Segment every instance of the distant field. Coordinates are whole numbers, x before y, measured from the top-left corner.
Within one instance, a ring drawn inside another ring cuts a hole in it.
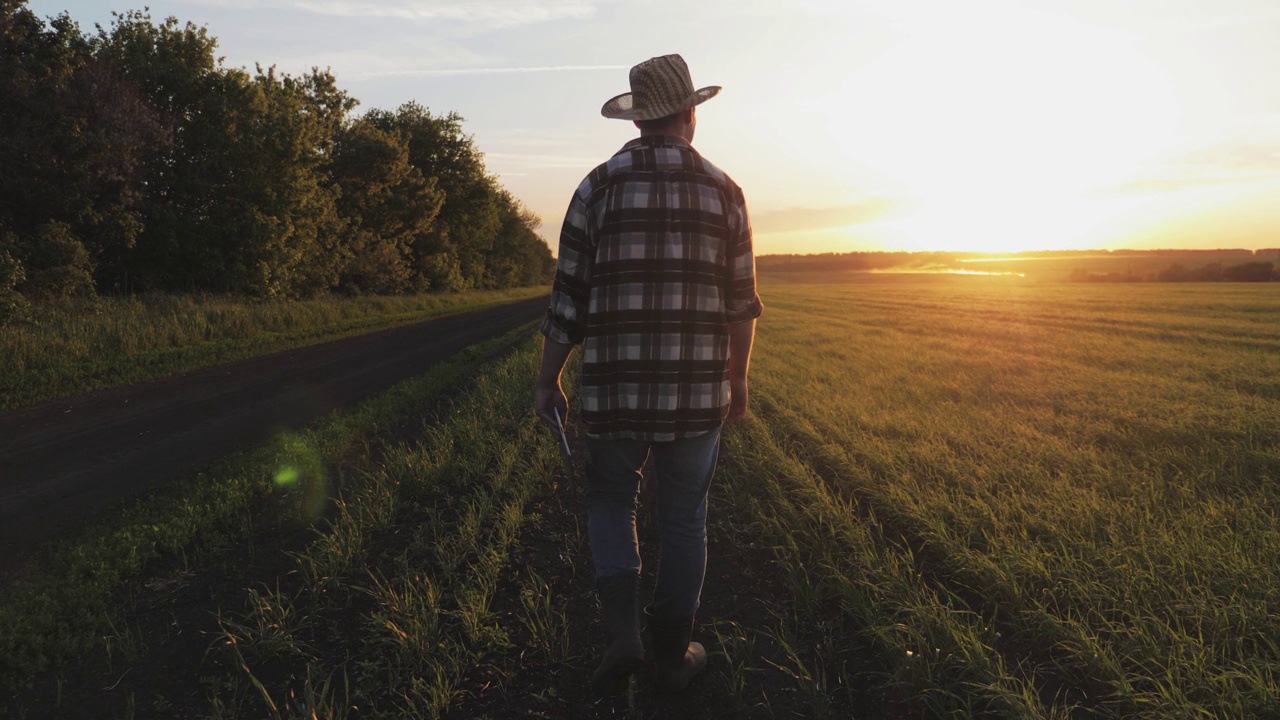
[[[756,419],[747,426],[749,456],[735,458],[736,486],[749,491],[772,538],[793,550],[804,606],[841,609],[836,637],[874,639],[886,665],[886,682],[935,713],[991,711],[1001,716],[1204,717],[1275,717],[1280,714],[1280,525],[1280,286],[1183,285],[1053,286],[959,278],[947,282],[835,285],[767,284],[753,373]]]
[[[641,675],[633,695],[600,704],[585,694],[599,636],[579,493],[528,410],[538,354],[532,325],[308,431],[237,458],[91,529],[81,544],[57,548],[40,572],[0,593],[0,682],[15,717],[517,717],[1280,718],[1280,284],[1076,285],[959,277],[811,284],[766,275],[752,376],[752,415],[728,432],[712,499],[711,558],[699,632],[712,654],[708,675],[687,696],[655,697]],[[653,534],[640,530],[647,568],[653,568]],[[341,499],[324,507],[316,493]]]
[[[778,279],[792,279],[799,282],[862,281],[944,274],[995,275],[1035,282],[1056,283],[1082,279],[1149,281],[1183,275],[1182,279],[1196,279],[1189,276],[1215,266],[1220,270],[1248,263],[1271,263],[1274,271],[1280,264],[1280,250],[1257,251],[1195,251],[1099,252],[1017,254],[1009,256],[954,253],[879,253],[823,256],[761,257],[759,263],[762,272]],[[1180,273],[1170,268],[1182,268]]]
[[[956,263],[956,267],[968,271],[1012,274],[1034,280],[1057,282],[1069,280],[1073,274],[1115,275],[1149,280],[1173,265],[1191,270],[1215,264],[1225,268],[1248,262],[1267,262],[1280,265],[1280,252],[1272,251],[1259,256],[1244,255],[1238,252],[1221,252],[1201,251],[1182,253],[1172,251],[1167,254],[1152,253],[1127,255],[1116,253],[1085,254],[1059,257],[1039,257],[966,259]]]

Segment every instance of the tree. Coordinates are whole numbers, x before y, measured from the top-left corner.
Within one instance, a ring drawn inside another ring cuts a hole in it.
[[[1215,262],[1203,265],[1191,274],[1191,279],[1195,281],[1206,282],[1217,282],[1223,280],[1223,271],[1221,263]]]
[[[216,42],[205,29],[170,18],[157,25],[144,13],[119,14],[110,32],[100,29],[96,44],[100,56],[123,68],[172,130],[174,141],[149,159],[146,228],[132,267],[139,286],[166,289],[202,289],[240,292],[267,297],[314,295],[335,285],[344,262],[343,223],[336,210],[337,191],[328,180],[327,169],[337,133],[355,101],[338,89],[332,74],[316,69],[299,79],[258,67],[255,73],[223,68],[214,54]]]
[[[91,272],[93,266],[86,247],[66,223],[51,221],[41,226],[31,237],[20,239],[15,243],[20,267],[24,272],[24,277],[16,285],[16,289],[28,297],[39,299],[63,299],[75,296],[93,295],[94,284]]]
[[[48,30],[41,20],[15,0],[0,0],[0,199],[0,231],[26,236],[51,217],[67,218],[71,213],[61,191],[65,185],[67,161],[76,153],[80,122],[61,113],[61,100],[85,54],[78,29],[66,15],[60,16]]]
[[[349,124],[339,132],[330,168],[332,179],[340,192],[337,202],[339,213],[346,222],[345,244],[350,255],[340,275],[339,287],[346,292],[399,293],[414,287],[414,248],[426,242],[444,200],[436,180],[424,178],[420,170],[409,162],[409,147],[405,132],[399,129],[382,129],[363,117]]]
[[[505,190],[498,187],[496,193],[501,210],[502,221],[494,240],[488,271],[493,287],[510,287],[550,282],[555,270],[555,261],[548,246],[535,232],[541,225],[541,219]]]
[[[214,54],[216,42],[205,29],[170,18],[155,25],[148,14],[135,11],[116,15],[110,29],[99,27],[93,42],[96,57],[122,74],[140,92],[172,140],[143,159],[147,188],[143,203],[144,229],[127,263],[128,289],[230,289],[228,281],[233,253],[224,248],[224,238],[237,232],[235,225],[219,225],[215,210],[223,199],[220,190],[232,182],[226,155],[226,140],[231,131],[239,102],[248,83],[244,73],[223,73]]]
[[[410,102],[402,105],[393,113],[376,109],[366,114],[365,119],[379,129],[401,131],[409,142],[409,161],[426,178],[433,179],[444,195],[444,200],[431,231],[416,238],[413,253],[416,290],[458,290],[475,286],[484,269],[483,259],[498,228],[499,219],[492,204],[481,153],[475,148],[473,139],[462,131],[462,117],[455,113],[437,117],[420,104]]]
[[[253,294],[271,297],[311,296],[335,287],[347,257],[347,249],[341,242],[344,226],[335,204],[339,193],[328,180],[327,172],[335,136],[345,114],[355,103],[335,88],[331,74],[316,70],[301,79],[259,68],[250,88],[250,101],[246,109],[247,120],[229,140],[241,173],[228,192],[247,213],[242,236],[238,241],[244,275],[240,287]]]
[[[90,268],[104,285],[115,286],[126,253],[134,246],[143,226],[143,158],[150,149],[165,144],[165,132],[138,89],[106,58],[99,58],[76,24],[65,13],[47,26],[16,4],[8,2],[0,19],[0,93],[5,99],[0,108],[0,195],[7,201],[0,215],[0,226],[31,241],[50,222],[62,223],[86,252]]]
[[[0,236],[0,327],[23,317],[29,306],[27,299],[18,291],[18,287],[25,281],[25,270],[21,262],[5,247],[13,242],[13,236]]]
[[[1270,262],[1254,261],[1226,267],[1222,271],[1223,280],[1241,282],[1271,282],[1274,272],[1274,264]]]

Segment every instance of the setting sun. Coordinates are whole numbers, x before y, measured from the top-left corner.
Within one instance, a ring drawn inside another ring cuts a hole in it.
[[[868,225],[867,230],[906,249],[960,249],[996,251],[1089,244],[1088,228],[1104,220],[1115,207],[1098,196],[1100,190],[1130,178],[1144,163],[1176,143],[1177,107],[1169,79],[1129,37],[1076,24],[1058,17],[1005,12],[995,16],[958,15],[916,31],[875,60],[852,71],[826,98],[829,115],[826,128],[846,158],[858,160],[899,183],[910,200],[903,214]]]

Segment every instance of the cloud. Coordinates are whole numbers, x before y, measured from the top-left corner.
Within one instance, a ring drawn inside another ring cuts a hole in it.
[[[1244,127],[1230,129],[1220,136],[1149,167],[1137,177],[1127,182],[1105,189],[1110,193],[1168,191],[1232,183],[1248,183],[1280,179],[1280,115],[1249,119]]]
[[[857,203],[839,206],[816,208],[797,207],[761,212],[753,212],[750,217],[755,234],[766,234],[834,229],[875,221],[892,213],[900,204],[898,200],[885,197],[871,197]]]
[[[217,7],[260,9],[265,7],[298,10],[317,14],[349,18],[372,18],[411,21],[452,21],[470,25],[480,25],[494,29],[514,27],[569,18],[579,19],[594,16],[596,9],[596,0],[373,0],[369,1],[347,0],[193,0],[194,4]]]
[[[1206,18],[1202,17],[1195,21],[1175,26],[1170,34],[1177,36],[1188,36],[1220,31],[1226,29],[1231,29],[1242,26],[1251,27],[1268,24],[1280,23],[1280,11],[1265,12],[1223,14]]]
[[[525,148],[550,148],[571,149],[579,146],[581,141],[581,133],[574,130],[547,128],[533,129],[511,128],[494,131],[489,136],[494,142],[506,147]]]
[[[598,158],[573,157],[565,155],[485,152],[485,161],[490,164],[524,168],[568,168],[588,170],[601,162]]]

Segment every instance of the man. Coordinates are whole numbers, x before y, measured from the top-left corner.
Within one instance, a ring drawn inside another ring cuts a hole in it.
[[[657,491],[660,556],[652,607],[646,610],[657,685],[661,691],[680,691],[707,665],[704,647],[690,640],[706,568],[706,496],[717,460],[722,423],[738,421],[747,413],[747,375],[755,321],[763,309],[756,291],[751,229],[740,187],[692,148],[697,106],[720,92],[717,85],[694,90],[687,66],[678,54],[643,61],[629,71],[631,90],[604,103],[604,117],[634,121],[641,134],[587,176],[572,197],[560,237],[557,274],[543,331],[545,339],[535,398],[536,414],[554,430],[568,412],[559,377],[574,344],[583,343],[580,387],[582,420],[585,425],[588,533],[609,644],[591,683],[601,696],[623,692],[644,658],[636,607],[640,562],[635,523],[641,468],[652,453]]]

